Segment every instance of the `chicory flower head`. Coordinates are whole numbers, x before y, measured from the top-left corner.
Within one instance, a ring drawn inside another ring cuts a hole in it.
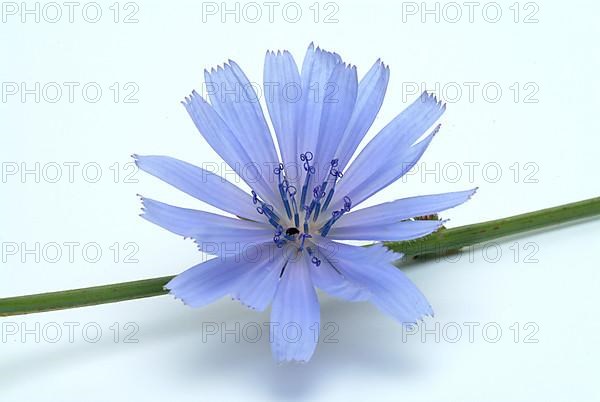
[[[358,205],[404,175],[418,161],[439,129],[439,124],[424,139],[418,140],[444,114],[445,106],[430,94],[424,93],[377,134],[349,165],[350,160],[376,117],[384,98],[389,78],[389,68],[378,60],[359,82],[356,67],[342,61],[341,57],[310,44],[300,70],[289,52],[266,52],[262,91],[250,82],[238,65],[232,61],[205,73],[207,100],[195,91],[182,102],[197,128],[209,144],[251,189],[248,193],[212,172],[167,156],[134,156],[138,167],[182,191],[236,217],[177,207],[143,197],[144,218],[179,235],[194,239],[200,250],[216,257],[191,268],[174,278],[166,286],[174,296],[193,307],[203,306],[227,295],[256,310],[263,310],[272,304],[270,334],[273,354],[278,361],[309,361],[318,341],[315,331],[320,321],[319,304],[315,287],[347,301],[368,301],[403,324],[414,323],[433,312],[423,294],[392,263],[402,256],[387,250],[380,242],[368,247],[351,246],[335,240],[402,241],[425,236],[441,227],[443,221],[413,219],[437,213],[465,202],[475,190],[406,198],[357,210]],[[259,101],[261,95],[265,100],[277,141],[279,155]]]

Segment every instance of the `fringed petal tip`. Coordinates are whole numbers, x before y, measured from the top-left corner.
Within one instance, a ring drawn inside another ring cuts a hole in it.
[[[147,199],[147,198],[138,193],[137,192],[136,196],[141,204],[140,210],[143,211],[138,215],[142,217],[146,212],[146,208],[145,203]]]
[[[381,257],[385,257],[383,259],[388,262],[392,263],[396,261],[401,260],[404,256],[405,255],[401,252],[397,252],[392,250],[385,246],[385,242],[379,241],[371,244],[367,247],[378,247],[382,249]]]
[[[341,57],[338,53],[330,51],[327,50],[319,46],[315,46],[313,41],[312,41],[307,50],[307,54],[308,52],[312,52],[315,54],[324,54],[335,57],[336,59],[341,61]]]
[[[180,283],[179,285],[173,282],[177,280],[178,276],[173,277],[167,284],[163,286],[163,290],[169,291],[167,293],[176,300],[180,301],[184,305],[188,307],[197,308],[195,307],[200,307],[203,305],[196,305],[190,302],[190,298],[179,295],[179,288],[183,285]]]
[[[231,298],[232,301],[237,302],[238,302],[243,306],[251,310],[256,311],[257,311],[257,309],[256,307],[249,304],[244,303],[240,298],[232,295]]]
[[[133,160],[133,162],[137,168],[137,169],[142,170],[143,170],[143,167],[140,165],[144,162],[143,161],[144,156],[137,154],[131,154],[130,156]]]
[[[438,100],[437,96],[427,90],[425,90],[420,96],[420,100],[422,103],[433,104],[431,105],[436,104],[436,106],[440,109],[444,111],[446,110],[446,103],[442,100],[440,99]]]
[[[181,103],[187,109],[189,109],[190,105],[191,105],[193,100],[198,99],[206,103],[206,102],[203,97],[199,95],[197,91],[193,88],[192,90],[188,96],[185,96]]]
[[[279,50],[267,50],[265,56],[281,56],[283,55],[288,56],[292,54],[287,50],[283,50],[277,49]]]
[[[434,313],[431,307],[432,306],[428,306],[428,311],[416,319],[412,321],[408,321],[400,322],[400,323],[405,329],[409,329],[410,330],[414,328],[412,327],[419,325],[420,323],[424,323],[426,318],[434,318]]]
[[[184,305],[188,307],[197,307],[190,304],[184,299],[180,297],[177,296],[175,292],[171,289],[170,289],[165,286],[163,289],[168,291],[168,294],[174,298],[174,299],[179,301]]]
[[[210,72],[208,69],[204,69],[204,72],[205,78],[207,82],[211,81],[210,76],[215,74],[219,74],[231,68],[230,63],[226,61],[221,64],[217,64],[217,65],[210,68]]]

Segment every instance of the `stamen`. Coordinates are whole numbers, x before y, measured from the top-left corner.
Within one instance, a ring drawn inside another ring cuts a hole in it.
[[[256,204],[260,203],[260,206],[257,206],[256,209],[259,214],[266,216],[270,224],[277,229],[280,225],[279,223],[280,219],[278,215],[273,212],[273,207],[269,204],[266,203],[259,199],[255,191],[252,189],[251,193],[253,197],[253,203]]]
[[[309,254],[312,258],[311,257],[311,261],[315,266],[319,267],[321,264],[321,260],[315,255],[314,254],[313,250],[309,247],[307,247],[307,250]]]
[[[263,214],[269,218],[269,220],[272,220],[276,222],[279,222],[280,218],[273,211],[273,207],[269,204],[267,204],[261,201],[261,206],[257,207],[256,209],[259,214]]]
[[[349,196],[344,196],[344,210],[345,212],[349,212],[352,206],[352,202]]]
[[[295,195],[297,194],[297,190],[295,186],[292,186],[288,185],[287,190],[289,196],[291,200],[293,210],[294,214],[294,222],[296,227],[300,226],[299,225],[299,217],[298,206],[295,199]]]
[[[307,233],[303,233],[300,235],[301,241],[301,243],[299,248],[298,249],[299,252],[303,251],[306,238],[312,238],[312,235],[311,235]]]
[[[330,203],[335,191],[335,187],[337,180],[343,178],[343,173],[337,169],[338,163],[338,158],[331,161],[330,175],[329,179],[333,178],[332,188],[329,191],[326,199],[321,210],[326,211]]]
[[[311,177],[315,172],[315,166],[310,166],[310,162],[313,158],[313,154],[309,150],[303,154],[300,154],[300,159],[304,162],[303,166],[306,173],[307,171],[304,184],[302,188],[301,194],[301,198],[300,202],[301,206],[306,206],[306,197],[309,184]]]
[[[325,196],[325,192],[320,189],[326,185],[326,183],[321,187],[317,185],[313,190],[313,194],[314,198],[312,202],[314,205],[314,210],[313,221],[316,221],[319,215],[321,208],[320,199],[324,197]]]
[[[287,189],[289,186],[287,179],[282,179],[282,171],[284,170],[284,166],[281,162],[278,167],[273,169],[274,174],[278,176],[279,184],[278,183],[279,192],[283,202],[286,212],[288,219],[291,219],[291,211],[289,202],[286,195]]]
[[[348,196],[344,196],[344,207],[339,210],[333,211],[332,216],[323,226],[320,230],[321,236],[325,237],[335,222],[341,218],[345,213],[350,211],[352,205],[351,200]]]
[[[304,207],[305,211],[304,228],[304,232],[307,233],[309,232],[309,221],[311,214],[312,210],[307,206]]]
[[[281,235],[283,232],[283,228],[280,224],[274,234],[273,240],[276,245],[278,248],[282,248],[283,246],[286,242],[286,240],[282,239],[281,240]]]

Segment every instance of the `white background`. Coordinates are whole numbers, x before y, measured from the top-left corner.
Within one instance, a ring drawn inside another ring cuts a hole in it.
[[[289,49],[300,63],[311,40],[357,65],[361,76],[380,56],[392,69],[386,100],[369,138],[416,96],[406,90],[415,82],[435,90],[437,82],[449,102],[441,131],[418,166],[432,171],[423,177],[421,170],[378,194],[369,204],[414,195],[481,187],[468,204],[442,214],[453,227],[598,196],[598,100],[597,3],[592,1],[518,3],[502,1],[483,12],[484,1],[476,7],[470,23],[467,6],[459,2],[463,17],[455,23],[456,7],[438,5],[439,23],[433,13],[422,20],[420,1],[416,15],[404,15],[401,1],[338,1],[337,8],[320,1],[316,23],[313,2],[298,2],[303,15],[294,23],[295,9],[278,5],[270,23],[267,6],[261,6],[262,20],[251,23],[255,10],[238,5],[240,16],[222,14],[222,4],[215,15],[202,14],[207,3],[190,1],[121,3],[116,24],[113,2],[98,1],[103,14],[97,24],[84,21],[81,2],[69,23],[68,8],[61,3],[62,19],[52,24],[56,11],[39,3],[40,22],[35,15],[12,15],[5,1],[0,30],[0,82],[36,87],[59,82],[64,94],[53,104],[53,94],[3,95],[0,118],[0,159],[3,164],[0,201],[0,242],[19,246],[16,256],[3,253],[0,268],[0,297],[81,287],[178,273],[201,260],[193,244],[140,219],[137,193],[183,206],[204,208],[201,203],[140,172],[130,184],[124,179],[131,153],[169,155],[198,164],[220,161],[197,132],[179,101],[194,88],[201,89],[203,69],[234,58],[253,81],[262,82],[263,55],[267,49]],[[600,222],[594,221],[508,240],[462,254],[456,262],[445,259],[412,265],[405,271],[428,297],[437,315],[423,327],[440,334],[404,334],[401,327],[367,304],[348,304],[322,296],[322,322],[337,324],[336,343],[321,343],[309,365],[278,366],[272,359],[266,335],[255,343],[202,335],[207,323],[245,324],[267,322],[270,314],[252,312],[227,299],[196,311],[167,296],[73,310],[1,319],[0,368],[0,400],[106,401],[157,400],[291,400],[530,401],[597,400],[599,273],[597,256]],[[52,263],[53,255],[21,254],[37,243],[50,254],[49,244],[59,243],[63,256]],[[101,87],[103,96],[95,104],[84,98],[80,89],[88,82]],[[94,243],[103,251],[98,263],[85,261],[82,246]],[[481,91],[486,83],[503,91],[497,102]],[[93,184],[94,170],[81,171],[87,162],[101,167],[102,176]],[[79,82],[71,103],[64,82]],[[34,169],[39,162],[39,184],[34,174],[21,176],[21,168]],[[78,242],[72,263],[64,242]],[[62,166],[62,178],[51,184],[56,164]],[[123,23],[125,16],[136,10],[137,23]],[[466,322],[478,323],[471,343]],[[138,263],[125,263],[125,255],[133,250]],[[76,163],[72,184],[65,164]],[[135,104],[123,100],[136,87]],[[471,99],[465,82],[477,83]],[[119,97],[114,101],[113,83],[119,83]],[[499,22],[491,23],[498,7],[502,12]],[[498,327],[503,331],[497,342],[491,342]],[[68,325],[77,325],[70,343]],[[114,242],[122,250],[114,262]],[[334,10],[336,22],[323,21]],[[457,325],[463,335],[453,344]],[[18,174],[6,175],[16,163]],[[468,164],[477,164],[470,178]],[[520,330],[515,343],[514,323]],[[456,99],[456,83],[463,93]]]

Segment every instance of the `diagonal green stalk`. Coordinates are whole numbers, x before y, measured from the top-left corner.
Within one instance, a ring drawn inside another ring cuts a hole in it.
[[[443,229],[419,239],[403,242],[389,242],[385,243],[387,247],[394,251],[403,253],[408,256],[422,256],[430,254],[441,254],[460,249],[467,246],[483,243],[491,240],[500,238],[571,221],[600,215],[600,196],[585,200],[504,218],[448,229]]]
[[[576,220],[600,215],[600,197],[500,219],[448,229],[443,229],[420,239],[404,242],[386,242],[385,245],[392,250],[403,253],[408,257],[416,257],[449,252],[468,246],[507,236]],[[156,278],[78,289],[0,299],[0,316],[9,316],[88,306],[162,295],[167,293],[163,286],[174,276]]]

